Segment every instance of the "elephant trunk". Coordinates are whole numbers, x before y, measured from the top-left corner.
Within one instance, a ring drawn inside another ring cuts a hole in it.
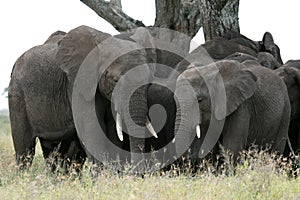
[[[177,96],[176,103],[177,111],[176,109],[175,130],[175,146],[177,157],[178,158],[185,154],[185,153],[190,147],[196,135],[196,131],[199,127],[199,118],[197,118],[201,115],[198,113],[198,117],[195,116],[195,106],[198,106],[197,102],[191,98],[192,97],[185,92],[185,94],[181,94],[181,91],[177,88],[175,92],[175,94],[179,94]]]
[[[145,146],[145,139],[146,129],[145,125],[147,121],[147,118],[146,118],[148,110],[147,107],[147,86],[142,86],[135,91],[130,98],[128,107],[126,108],[129,108],[129,115],[131,116],[125,116],[124,120],[125,120],[129,136],[131,155],[131,163],[136,164],[142,160],[143,160],[143,154]]]

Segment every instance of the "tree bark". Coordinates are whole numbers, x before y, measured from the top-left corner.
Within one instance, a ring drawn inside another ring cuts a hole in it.
[[[239,25],[238,11],[239,7],[239,0],[217,0],[213,1],[209,0],[199,0],[200,4],[199,5],[201,16],[201,20],[204,33],[205,40],[210,40],[214,38],[224,36],[227,31],[231,31],[240,32]]]
[[[201,27],[200,17],[199,4],[198,0],[156,0],[156,17],[154,26],[157,27],[167,28],[173,30],[178,31],[187,35],[191,37],[191,38],[195,36]]]
[[[133,19],[122,11],[121,0],[112,0],[108,2],[104,0],[81,0],[81,3],[82,2],[89,7],[94,11],[101,17],[111,24],[114,28],[120,32],[125,31],[139,27],[143,26],[144,27],[145,26],[141,21]]]
[[[154,27],[166,28],[168,29],[177,31],[186,35],[192,38],[196,35],[200,28],[203,27],[205,40],[209,40],[218,37],[222,37],[228,30],[232,31],[239,32],[239,20],[238,16],[239,0],[155,0],[156,6],[156,17]],[[141,21],[133,19],[122,11],[121,0],[110,0],[109,2],[104,0],[80,0],[97,13],[101,17],[111,24],[119,31],[127,31],[138,27],[145,26]],[[174,41],[172,37],[179,37],[170,35],[169,41]],[[181,46],[186,46],[185,44],[181,44]]]

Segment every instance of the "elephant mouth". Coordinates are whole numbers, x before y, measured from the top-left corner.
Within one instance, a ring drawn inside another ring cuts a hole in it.
[[[123,141],[123,136],[122,119],[120,113],[117,113],[116,116],[116,128],[118,137],[120,141]],[[155,136],[153,137],[158,138],[157,134],[154,129],[148,117],[146,117],[146,123],[145,125],[147,129],[148,129],[152,136]]]

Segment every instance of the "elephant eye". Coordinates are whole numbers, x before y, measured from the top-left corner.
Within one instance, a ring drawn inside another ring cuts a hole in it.
[[[198,103],[202,102],[203,98],[202,97],[198,97],[198,99],[197,97]]]

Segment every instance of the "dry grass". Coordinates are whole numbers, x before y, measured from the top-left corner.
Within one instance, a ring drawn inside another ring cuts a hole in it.
[[[126,172],[121,174],[105,168],[96,178],[91,178],[88,164],[85,165],[80,176],[74,172],[66,175],[58,171],[55,173],[51,173],[45,164],[39,146],[33,162],[33,164],[29,170],[18,173],[15,167],[14,152],[9,128],[2,118],[0,121],[0,155],[1,159],[0,166],[0,199],[230,199],[300,199],[300,178],[291,177],[292,163],[277,156],[254,150],[244,153],[241,161],[234,170],[230,161],[230,157],[224,157],[225,163],[219,172],[213,165],[208,162],[203,162],[202,168],[195,173],[191,174],[188,170],[172,171],[165,173],[146,174],[143,178],[135,176],[129,175]],[[299,168],[294,168],[294,170],[299,170]]]

